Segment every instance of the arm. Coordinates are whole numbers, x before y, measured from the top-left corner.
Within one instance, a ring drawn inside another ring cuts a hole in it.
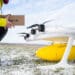
[[[3,18],[0,17],[0,42],[6,34],[8,30],[9,27],[10,29],[13,25],[9,20],[9,14],[7,17]]]

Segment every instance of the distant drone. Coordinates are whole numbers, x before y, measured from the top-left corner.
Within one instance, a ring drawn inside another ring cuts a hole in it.
[[[23,36],[25,40],[29,38],[31,34],[32,35],[36,35],[38,30],[38,32],[45,32],[45,24],[54,20],[49,20],[47,21],[46,21],[41,24],[34,24],[28,27],[27,28],[27,29],[31,29],[30,33],[23,33],[25,32],[19,34],[23,34]]]

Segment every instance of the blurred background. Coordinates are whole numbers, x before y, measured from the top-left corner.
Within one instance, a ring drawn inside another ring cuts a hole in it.
[[[46,26],[55,26],[53,27],[58,26],[63,26],[70,27],[74,28],[75,27],[74,23],[75,25],[75,9],[74,11],[75,7],[75,0],[60,0],[62,1],[58,0],[36,0],[38,1],[32,0],[17,0],[13,1],[15,0],[10,0],[8,5],[4,5],[2,9],[2,13],[4,14],[19,15],[24,15],[25,17],[25,25],[23,26],[15,26],[15,28],[9,29],[8,33],[5,38],[4,38],[2,42],[5,43],[5,42],[8,43],[23,43],[27,42],[22,38],[24,37],[21,37],[17,34],[20,32],[25,32],[23,31],[27,32],[26,27],[27,26],[37,23],[41,23],[48,20],[54,19],[55,20],[51,22],[46,24]],[[17,40],[19,41],[16,41]]]

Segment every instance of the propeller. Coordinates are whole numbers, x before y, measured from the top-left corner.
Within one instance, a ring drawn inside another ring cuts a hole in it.
[[[54,19],[50,20],[48,20],[42,23],[42,24],[46,24],[46,23],[54,21]]]
[[[31,29],[31,32],[29,33],[25,33],[23,32],[18,34],[23,34],[23,36],[25,40],[31,36],[29,35],[36,35],[36,31],[38,30],[40,32],[45,32],[45,24],[54,20],[49,20],[47,21],[46,21],[41,24],[34,24],[28,27],[27,28],[27,29]],[[35,28],[36,27],[38,28]]]
[[[25,32],[21,33],[18,34],[26,34],[24,35],[23,36],[25,40],[30,37],[30,34],[28,33],[23,33]]]
[[[34,24],[26,28],[29,29],[34,27],[38,27],[40,25],[38,24]]]
[[[52,21],[54,20],[48,20],[46,21],[41,24],[34,24],[26,28],[29,29],[31,28],[31,33],[33,33],[33,31],[35,35],[36,34],[36,30],[37,30],[40,32],[45,32],[45,24]],[[39,27],[36,29],[35,28],[35,27]],[[33,28],[34,28],[34,29],[33,30]]]

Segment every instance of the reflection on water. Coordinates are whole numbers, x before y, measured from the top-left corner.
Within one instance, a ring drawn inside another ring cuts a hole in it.
[[[6,45],[0,45],[0,75],[75,75],[75,68],[71,68],[61,69],[54,70],[48,69],[42,69],[38,68],[40,69],[36,68],[39,66],[43,66],[43,65],[47,66],[48,65],[54,64],[56,63],[41,60],[35,57],[35,52],[38,48],[39,47],[41,46],[33,46],[29,45],[31,46],[25,45],[8,45],[4,44]],[[75,66],[74,62],[73,65],[74,66]]]

